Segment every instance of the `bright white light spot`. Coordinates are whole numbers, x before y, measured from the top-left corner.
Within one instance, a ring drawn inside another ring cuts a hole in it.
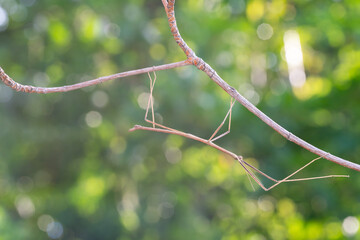
[[[359,228],[359,223],[358,219],[352,216],[348,216],[350,217],[346,217],[343,222],[342,227],[344,235],[349,237],[353,236],[358,232]]]
[[[51,222],[51,223],[47,225],[47,227],[46,231],[49,237],[53,239],[57,239],[61,237],[63,233],[63,227],[61,223],[57,222]]]
[[[27,218],[32,217],[35,211],[35,207],[32,201],[29,197],[25,196],[21,196],[16,198],[15,203],[16,208],[19,214],[22,218]]]
[[[284,37],[285,51],[285,56],[288,66],[289,76],[290,82],[293,87],[299,87],[303,86],[306,80],[306,77],[304,69],[303,60],[303,56],[302,51],[299,34],[295,31],[294,30],[290,30],[285,33]]]
[[[100,126],[102,122],[102,115],[98,112],[95,111],[91,111],[87,113],[85,117],[85,121],[88,126],[94,128]]]
[[[49,215],[41,215],[38,219],[37,224],[40,230],[44,231],[45,233],[47,230],[47,228],[50,223],[54,222],[54,219]]]
[[[273,30],[272,26],[266,23],[263,23],[259,25],[257,29],[257,33],[258,37],[262,40],[269,40],[273,35]]]
[[[177,148],[168,148],[165,153],[166,158],[169,163],[175,164],[181,160],[182,155],[181,151]]]
[[[7,12],[1,7],[0,8],[0,31],[4,31],[7,28],[9,20]]]
[[[285,33],[284,37],[285,49],[285,54],[288,65],[293,66],[299,66],[303,65],[303,58],[300,40],[299,34],[294,30],[290,30],[286,32]]]
[[[97,91],[93,93],[91,99],[93,104],[97,107],[101,108],[106,106],[109,100],[109,98],[107,94],[105,92],[101,91]]]

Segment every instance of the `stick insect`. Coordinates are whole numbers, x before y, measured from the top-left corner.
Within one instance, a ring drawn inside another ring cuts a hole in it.
[[[243,157],[232,152],[214,143],[217,140],[221,138],[230,133],[231,127],[231,119],[232,111],[235,101],[232,97],[230,101],[230,106],[228,111],[223,120],[210,137],[211,138],[206,139],[196,136],[192,134],[183,132],[166,126],[155,122],[154,103],[153,96],[153,92],[155,84],[157,79],[156,73],[157,72],[153,71],[153,78],[149,72],[148,75],[150,82],[150,92],[149,96],[146,110],[144,120],[152,125],[152,127],[147,127],[139,125],[136,125],[128,131],[143,130],[177,135],[200,142],[205,144],[216,149],[233,158],[240,164],[245,171],[254,190],[251,180],[252,179],[265,191],[272,189],[282,183],[287,182],[305,181],[310,180],[329,178],[340,177],[350,177],[347,175],[329,175],[316,177],[289,179],[316,161],[323,157],[318,157],[314,159],[286,177],[281,180],[277,180],[271,177],[265,173],[245,161]],[[258,177],[253,173],[255,172],[274,182],[270,187],[265,187]],[[228,118],[228,129],[223,133],[217,136],[216,136],[220,130],[224,125]],[[151,121],[148,117],[150,111],[151,109]]]

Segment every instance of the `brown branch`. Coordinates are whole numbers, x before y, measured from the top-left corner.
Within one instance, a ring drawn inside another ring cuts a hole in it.
[[[71,85],[67,85],[59,87],[37,87],[29,85],[23,85],[16,82],[6,74],[4,70],[0,66],[0,77],[3,82],[8,86],[17,91],[25,92],[30,93],[43,93],[41,94],[60,92],[66,92],[90,86],[95,85],[111,80],[130,76],[137,75],[154,71],[165,70],[179,67],[189,65],[190,63],[186,61],[178,62],[145,68],[113,74],[114,75],[105,76]]]
[[[292,142],[323,158],[348,168],[360,171],[360,165],[341,158],[331,154],[316,147],[296,136],[281,126],[256,107],[240,94],[236,89],[231,86],[219,76],[213,68],[202,59],[195,54],[194,52],[186,43],[182,38],[177,27],[174,9],[175,0],[168,0],[168,4],[163,0],[164,5],[172,35],[179,46],[183,50],[187,57],[187,61],[198,68],[200,70],[204,72],[217,84],[232,97],[235,99],[251,112],[276,131],[288,140]]]

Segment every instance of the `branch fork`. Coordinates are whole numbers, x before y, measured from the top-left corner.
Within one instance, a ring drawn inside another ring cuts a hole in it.
[[[256,107],[240,94],[236,89],[231,86],[219,76],[213,68],[202,59],[196,56],[194,52],[186,43],[182,38],[177,27],[174,9],[175,0],[162,0],[164,5],[172,35],[179,46],[184,52],[187,58],[187,63],[192,64],[200,70],[204,72],[217,84],[224,90],[233,98],[264,122],[288,140],[292,142],[323,158],[348,168],[360,171],[360,165],[341,158],[331,154],[316,147],[307,142],[288,131],[281,126]]]

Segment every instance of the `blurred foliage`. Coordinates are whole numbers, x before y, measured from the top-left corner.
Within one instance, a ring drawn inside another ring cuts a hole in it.
[[[17,93],[0,84],[0,239],[216,239],[359,239],[360,197],[360,174],[322,159],[298,175],[303,177],[333,174],[351,174],[350,179],[330,179],[282,184],[268,193],[257,187],[254,192],[243,170],[235,161],[208,147],[181,137],[149,132],[127,132],[135,124],[143,124],[144,104],[148,91],[149,81],[145,74],[114,81],[72,92],[44,95]],[[267,0],[177,0],[176,11],[179,28],[184,38],[199,56],[210,63],[224,79],[237,88],[263,111],[293,133],[319,147],[355,162],[360,162],[360,30],[359,26],[360,4],[359,0]],[[82,1],[0,0],[0,64],[10,76],[21,83],[42,86],[61,86],[117,72],[183,60],[184,55],[171,37],[161,0],[103,1]],[[154,94],[158,121],[172,127],[208,138],[224,117],[230,102],[228,95],[202,73],[190,66],[177,69],[159,72]],[[316,156],[287,141],[238,104],[234,106],[232,132],[217,143],[241,155],[250,162],[275,178],[283,178]],[[283,36],[291,29],[300,36],[304,67],[307,79],[304,85],[296,88],[290,84]]]

